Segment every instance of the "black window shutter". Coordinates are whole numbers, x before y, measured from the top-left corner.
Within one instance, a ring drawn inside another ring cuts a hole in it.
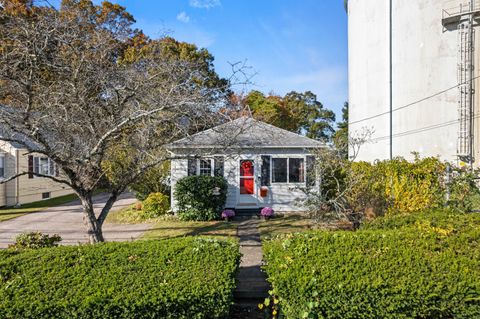
[[[216,156],[214,159],[214,176],[219,176],[224,177],[224,158],[221,156]]]
[[[197,171],[197,163],[196,159],[188,159],[188,176],[195,176]]]
[[[307,186],[314,186],[316,182],[315,163],[315,157],[313,156],[307,156],[306,159],[306,182]]]
[[[264,155],[262,156],[261,157],[262,162],[261,171],[261,186],[270,186],[270,170],[271,156],[268,156]]]
[[[55,166],[55,176],[58,177],[59,175],[59,167],[56,163],[54,166]]]
[[[49,174],[47,175],[53,176],[55,175],[54,168],[55,170],[55,165],[53,161],[50,158],[49,163]]]
[[[34,168],[34,162],[33,157],[34,156],[30,155],[28,157],[28,178],[31,179],[35,176],[33,174]]]

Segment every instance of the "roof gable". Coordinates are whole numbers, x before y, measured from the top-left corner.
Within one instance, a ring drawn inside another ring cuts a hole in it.
[[[326,147],[325,143],[276,127],[272,125],[247,117],[242,117],[235,120],[179,140],[167,145],[168,149],[189,148],[313,148]]]

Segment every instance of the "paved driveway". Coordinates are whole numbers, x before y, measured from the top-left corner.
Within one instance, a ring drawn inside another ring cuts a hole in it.
[[[62,238],[62,244],[69,245],[88,242],[88,240],[82,218],[82,208],[79,201],[73,202],[50,208],[44,211],[28,214],[9,220],[0,223],[0,248],[5,248],[12,243],[14,239],[18,234],[31,231],[39,231],[43,233],[54,234],[59,234]],[[149,224],[141,224],[127,225],[111,224],[105,223],[103,227],[104,236],[107,241],[122,241],[131,240],[140,236],[152,226]],[[135,197],[131,194],[127,193],[121,195],[111,210],[118,210],[135,202]],[[107,195],[101,195],[94,196],[94,206],[97,214],[107,199]]]

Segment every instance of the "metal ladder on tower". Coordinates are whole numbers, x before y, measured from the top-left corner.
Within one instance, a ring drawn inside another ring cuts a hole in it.
[[[458,100],[458,118],[457,157],[459,161],[473,165],[474,158],[474,70],[475,26],[479,26],[480,14],[480,3],[476,0],[451,0],[446,4],[450,8],[442,10],[442,24],[444,27],[444,31],[457,29],[458,33],[458,60],[457,64],[459,97]]]
[[[458,25],[458,64],[457,68],[458,72],[459,94],[458,109],[458,117],[459,125],[458,130],[457,153],[460,160],[467,162],[471,162],[472,152],[472,131],[473,127],[472,116],[473,118],[472,109],[473,89],[472,85],[473,63],[472,59],[474,50],[474,32],[473,25],[467,21]]]

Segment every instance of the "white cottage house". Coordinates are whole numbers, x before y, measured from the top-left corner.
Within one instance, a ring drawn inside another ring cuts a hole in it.
[[[167,147],[174,157],[171,164],[172,210],[177,210],[174,192],[176,182],[185,176],[198,175],[224,176],[228,183],[228,191],[226,207],[238,211],[256,211],[264,207],[271,207],[278,212],[304,211],[300,201],[306,197],[305,192],[301,189],[318,184],[315,180],[315,175],[311,173],[314,166],[314,157],[310,155],[314,149],[326,147],[324,143],[303,136],[247,117],[243,117],[238,119],[180,140],[172,143]]]

